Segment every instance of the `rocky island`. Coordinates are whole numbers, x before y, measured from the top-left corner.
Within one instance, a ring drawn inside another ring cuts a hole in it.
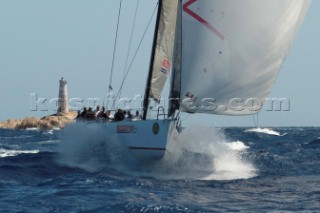
[[[50,130],[56,128],[63,128],[68,124],[74,122],[77,115],[77,113],[73,112],[71,112],[66,115],[53,115],[42,117],[44,118],[29,117],[22,119],[9,119],[5,121],[0,122],[0,128],[11,129],[21,129],[36,128],[46,130]]]
[[[68,104],[67,85],[67,81],[61,78],[60,82],[59,95],[58,108],[57,113],[52,115],[46,116],[42,118],[31,117],[27,117],[23,119],[9,119],[5,121],[0,122],[0,128],[11,129],[22,129],[35,128],[45,130],[50,130],[56,128],[64,128],[66,125],[74,122],[77,115],[77,113],[69,110]]]

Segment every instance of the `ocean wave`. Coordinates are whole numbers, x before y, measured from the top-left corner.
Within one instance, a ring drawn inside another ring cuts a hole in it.
[[[36,154],[40,152],[39,150],[14,150],[0,149],[0,158],[11,157],[16,156],[22,154]]]
[[[45,140],[47,141],[41,141],[36,143],[39,144],[44,145],[47,144],[56,144],[60,142],[60,140]]]
[[[21,139],[34,137],[31,135],[14,135],[12,136],[0,136],[0,139]]]
[[[304,145],[304,146],[315,147],[316,147],[320,146],[320,137],[316,139],[309,142]]]
[[[245,132],[252,132],[266,134],[276,136],[284,136],[287,134],[285,133],[286,134],[281,134],[278,132],[269,128],[253,128],[251,129],[245,130]]]

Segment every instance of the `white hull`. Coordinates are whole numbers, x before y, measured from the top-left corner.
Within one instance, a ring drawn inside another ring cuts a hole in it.
[[[127,121],[104,123],[103,128],[118,139],[118,142],[122,144],[135,157],[141,160],[154,160],[161,159],[164,155],[166,151],[167,143],[171,133],[174,128],[175,120],[164,119],[166,120],[155,120]]]

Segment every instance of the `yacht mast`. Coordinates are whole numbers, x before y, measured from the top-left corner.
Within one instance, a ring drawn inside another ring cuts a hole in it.
[[[151,86],[152,74],[154,63],[156,49],[158,36],[158,31],[160,23],[161,12],[162,8],[162,1],[164,0],[159,0],[158,3],[158,11],[155,29],[154,36],[152,51],[150,63],[149,71],[145,93],[143,107],[143,120],[146,120],[148,108],[149,106],[149,101]]]

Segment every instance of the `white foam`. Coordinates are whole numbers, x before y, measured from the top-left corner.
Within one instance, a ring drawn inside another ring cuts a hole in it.
[[[37,128],[26,128],[27,131],[39,131],[41,129]]]
[[[240,151],[244,151],[250,148],[244,144],[244,143],[240,141],[235,141],[237,142],[226,143],[226,144],[231,150]]]
[[[286,134],[281,135],[280,133],[273,130],[269,128],[251,128],[253,129],[249,129],[244,132],[254,132],[259,133],[272,135],[277,136],[283,136]]]
[[[0,149],[0,156],[1,158],[10,157],[16,156],[22,154],[36,154],[40,152],[39,150],[14,150]]]
[[[184,162],[176,165],[176,170],[178,166],[181,173],[175,173],[178,177],[180,176],[185,179],[219,180],[244,179],[255,177],[257,172],[253,164],[247,161],[242,156],[249,147],[240,141],[232,142],[226,140],[222,132],[218,129],[203,127],[192,127],[187,129],[174,140],[176,150],[171,154],[179,156],[177,153],[181,153],[181,150],[186,150],[190,151],[189,156],[183,155],[183,154],[178,158],[178,162]]]
[[[49,130],[43,134],[51,134],[52,135],[53,134],[53,130]]]

